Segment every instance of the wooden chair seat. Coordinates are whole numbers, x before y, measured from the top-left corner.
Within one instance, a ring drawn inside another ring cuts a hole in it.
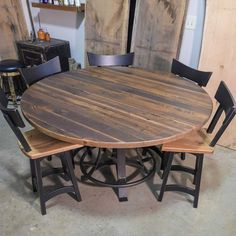
[[[209,135],[210,134],[207,134],[205,129],[200,129],[202,130],[193,131],[185,137],[175,141],[167,143],[162,146],[162,151],[169,152],[178,152],[185,153],[210,154],[214,151],[213,147],[209,146],[211,139]]]
[[[64,152],[76,149],[84,146],[82,145],[69,143],[61,141],[58,140],[48,136],[39,131],[35,129],[32,129],[32,130],[25,132],[24,135],[25,138],[29,144],[31,148],[31,151],[27,152],[26,152],[22,146],[18,143],[22,152],[31,159],[36,159],[41,158],[47,156],[53,155]]]

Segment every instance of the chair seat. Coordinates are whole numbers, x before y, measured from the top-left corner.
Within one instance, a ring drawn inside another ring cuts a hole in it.
[[[11,59],[9,60],[4,60],[0,61],[0,72],[10,73],[11,72],[16,72],[18,68],[22,68],[24,66],[19,62],[21,61]]]
[[[192,131],[192,132],[186,135],[187,136],[178,140],[167,143],[162,145],[162,151],[171,152],[191,153],[204,154],[209,154],[213,153],[214,149],[212,149],[214,148],[209,146],[211,139],[209,135],[207,134],[205,129],[203,129],[196,131]]]
[[[21,150],[25,155],[32,159],[37,159],[39,158],[48,156],[71,150],[73,150],[84,146],[82,145],[69,143],[58,140],[48,136],[39,131],[35,129],[34,129],[24,133],[24,135],[31,148],[31,151],[29,152],[24,151],[19,142],[19,145],[21,149]]]

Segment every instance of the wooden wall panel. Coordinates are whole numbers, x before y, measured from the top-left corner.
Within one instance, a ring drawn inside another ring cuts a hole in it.
[[[0,12],[1,10],[0,17],[0,55],[1,59],[14,58],[12,59],[17,58],[17,53],[15,45],[15,41],[18,40],[25,39],[28,37],[28,33],[22,8],[20,0],[1,0],[0,3]]]
[[[182,31],[185,20],[185,18],[188,0],[144,0],[137,0],[135,23],[135,27],[133,32],[132,49],[135,53],[135,58],[134,65],[140,67],[152,70],[170,70],[170,66],[173,58],[177,57],[182,37]]]
[[[221,80],[224,80],[229,87],[236,98],[236,29],[236,0],[229,0],[225,1],[219,0],[207,0],[206,9],[205,24],[203,38],[203,42],[199,68],[203,70],[213,71],[212,77],[206,89],[213,98],[219,84]],[[223,145],[231,148],[236,149],[236,118],[223,136],[219,143]]]
[[[126,52],[128,32],[129,8],[130,0],[114,0],[110,1],[106,0],[87,0],[86,7],[85,37],[86,39],[86,52],[88,51],[103,54],[121,54]]]

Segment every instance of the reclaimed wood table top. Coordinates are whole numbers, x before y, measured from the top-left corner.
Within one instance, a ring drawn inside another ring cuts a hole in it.
[[[90,67],[86,69],[70,72],[60,73],[44,79],[35,84],[25,91],[22,97],[21,106],[23,113],[27,120],[36,128],[48,135],[63,141],[97,147],[112,148],[129,148],[144,147],[161,144],[181,138],[193,130],[199,129],[206,123],[210,116],[212,111],[212,101],[208,94],[200,87],[191,81],[176,76],[170,73],[162,72],[150,72],[142,69],[126,67],[109,68],[95,67]]]

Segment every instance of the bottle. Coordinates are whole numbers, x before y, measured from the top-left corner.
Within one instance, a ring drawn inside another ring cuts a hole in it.
[[[45,34],[45,40],[48,42],[50,42],[51,38],[49,33],[47,31]]]
[[[43,29],[40,28],[37,33],[39,41],[40,40],[45,40],[45,31],[44,33]]]

